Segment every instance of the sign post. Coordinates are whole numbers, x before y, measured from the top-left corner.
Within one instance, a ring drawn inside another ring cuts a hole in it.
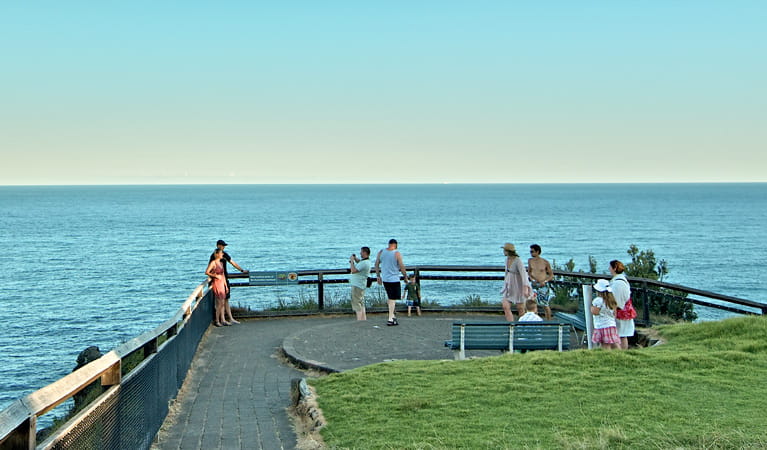
[[[591,307],[591,300],[593,295],[592,290],[592,285],[586,285],[582,285],[583,297],[583,303],[586,326],[586,330],[588,349],[594,348],[594,342],[592,341],[593,335],[593,316],[590,309]]]

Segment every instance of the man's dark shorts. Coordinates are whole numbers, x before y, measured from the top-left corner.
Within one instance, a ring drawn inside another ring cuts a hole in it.
[[[385,289],[387,293],[387,299],[394,300],[401,300],[401,292],[400,288],[401,288],[400,282],[383,282]]]

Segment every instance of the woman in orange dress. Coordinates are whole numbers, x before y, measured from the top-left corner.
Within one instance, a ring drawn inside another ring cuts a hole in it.
[[[225,305],[227,290],[228,289],[224,273],[223,260],[223,250],[217,249],[214,253],[214,257],[207,268],[205,274],[211,278],[211,289],[213,292],[216,304],[215,322],[215,326],[232,325],[225,320]]]

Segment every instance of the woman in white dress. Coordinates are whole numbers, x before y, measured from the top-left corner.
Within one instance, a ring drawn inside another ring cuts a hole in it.
[[[514,321],[514,317],[511,308],[511,304],[515,303],[519,317],[525,315],[525,301],[531,297],[532,290],[526,269],[515,249],[514,245],[510,243],[506,243],[503,247],[506,257],[504,281],[504,286],[501,291],[504,314],[507,321]]]
[[[636,314],[631,297],[631,292],[629,283],[624,273],[625,267],[621,261],[612,260],[609,267],[612,278],[610,281],[610,286],[618,307],[616,311],[616,327],[621,341],[620,349],[628,349],[628,338],[635,334],[635,325],[634,320]]]

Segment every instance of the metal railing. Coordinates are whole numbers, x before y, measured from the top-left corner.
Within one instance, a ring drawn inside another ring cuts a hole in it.
[[[659,294],[675,301],[684,302],[739,314],[767,314],[767,303],[749,300],[655,280],[635,277],[627,277],[631,285],[632,296],[641,307],[641,316],[637,321],[646,325],[650,325],[651,296]],[[503,280],[503,275],[477,275],[476,273],[504,273],[504,266],[461,266],[439,265],[406,266],[406,271],[416,273],[420,280],[493,281]],[[325,310],[325,286],[331,284],[348,283],[348,278],[338,278],[338,276],[351,274],[349,269],[297,270],[298,285],[317,285],[317,310]],[[576,289],[586,280],[609,279],[610,275],[554,270],[555,280],[551,283],[556,286],[568,286]],[[250,276],[246,273],[229,273],[229,279],[244,279]],[[707,298],[704,300],[671,294],[671,290],[687,295],[693,295]],[[250,286],[245,282],[232,282],[230,286],[237,287]],[[475,273],[465,276],[464,273]],[[332,275],[336,278],[326,278]]]
[[[175,397],[185,377],[203,333],[209,327],[213,313],[213,300],[206,281],[199,285],[173,317],[154,329],[135,338],[61,379],[15,402],[0,413],[0,449],[31,449],[37,446],[37,418],[79,393],[98,379],[106,389],[99,397],[40,444],[39,448],[148,448],[167,414],[168,401]],[[767,314],[767,304],[654,280],[629,277],[633,298],[638,299],[642,309],[641,323],[650,324],[650,299],[661,290],[683,294],[663,293],[679,301],[741,314]],[[494,281],[503,280],[503,266],[407,266],[408,271],[414,272],[423,280]],[[317,304],[319,311],[324,309],[324,286],[328,284],[348,283],[348,269],[298,271],[298,284],[317,286]],[[555,271],[555,285],[576,288],[607,275],[576,272]],[[139,354],[141,361],[133,370],[125,372],[124,361]],[[230,274],[231,279],[247,278],[249,274]],[[250,284],[234,281],[231,286],[244,287]],[[685,297],[687,295],[703,296],[707,300]]]
[[[168,401],[175,397],[185,377],[202,335],[212,320],[212,301],[206,283],[201,283],[187,299],[173,317],[157,327],[119,346],[108,353],[57,381],[14,402],[0,413],[0,449],[67,448],[148,448],[167,414]],[[37,419],[98,381],[105,391],[70,420],[51,434],[38,447]],[[125,367],[126,361],[138,365],[130,371]]]

